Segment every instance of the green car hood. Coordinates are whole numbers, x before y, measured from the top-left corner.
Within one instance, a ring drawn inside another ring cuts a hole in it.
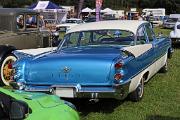
[[[25,120],[79,120],[79,116],[77,112],[72,108],[69,106],[62,100],[57,96],[53,95],[48,95],[44,93],[32,92],[26,92],[17,90],[5,89],[0,87],[0,92],[4,93],[18,100],[21,100],[26,102],[32,110],[32,113],[29,114]]]
[[[43,93],[39,93],[35,92],[37,93],[30,92],[32,93],[21,91],[15,91],[14,93],[22,96],[23,98],[31,100],[36,100],[42,107],[47,108],[54,107],[65,103],[63,101],[59,99],[59,97],[52,95],[48,95],[47,97],[47,95]]]
[[[28,100],[37,101],[42,107],[47,108],[48,106],[48,108],[57,106],[63,104],[64,104],[64,100],[63,102],[58,96],[50,95],[48,95],[44,93],[32,92],[28,92],[17,90],[12,90],[8,89],[8,90],[1,88],[0,87],[0,91],[1,91],[8,94],[9,95],[15,98],[21,99],[21,100],[25,99]]]

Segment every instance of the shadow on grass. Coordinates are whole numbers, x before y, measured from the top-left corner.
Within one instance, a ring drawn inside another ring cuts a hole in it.
[[[84,116],[88,115],[91,112],[97,112],[106,113],[110,113],[114,112],[114,109],[124,103],[124,101],[128,101],[125,99],[125,100],[109,99],[99,99],[99,102],[93,102],[88,100],[90,99],[65,99],[68,101],[72,103],[76,106],[78,113],[79,111],[81,115]]]
[[[172,46],[175,50],[176,49],[180,49],[180,42],[178,43],[174,44],[176,43],[172,44]]]
[[[165,116],[155,115],[151,115],[153,116],[148,116],[146,120],[180,120],[180,117],[173,117]]]

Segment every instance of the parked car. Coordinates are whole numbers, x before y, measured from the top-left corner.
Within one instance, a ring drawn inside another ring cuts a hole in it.
[[[57,41],[57,40],[53,42],[53,40],[49,38],[50,34],[47,30],[39,30],[39,13],[35,12],[36,11],[31,10],[16,8],[0,8],[0,26],[1,24],[0,31],[0,73],[1,73],[0,77],[0,81],[8,81],[11,79],[3,75],[9,76],[8,73],[7,69],[3,69],[7,66],[3,66],[5,65],[9,62],[15,61],[16,57],[12,54],[12,51],[16,49],[25,49],[40,48],[49,47],[52,45],[56,45]],[[9,85],[4,83],[0,82],[0,85]],[[9,47],[9,46],[13,46],[14,47]],[[31,21],[28,20],[32,19],[31,20]]]
[[[96,22],[96,17],[94,16],[93,16],[86,18],[84,21],[87,23],[92,22]]]
[[[153,26],[153,27],[157,27],[162,26],[163,22],[163,20],[159,17],[155,17],[154,16],[150,17],[150,20],[149,20]]]
[[[101,98],[111,98],[124,99],[129,94],[131,99],[134,101],[138,101],[142,98],[144,91],[144,82],[146,82],[155,74],[160,70],[166,73],[167,69],[167,58],[171,56],[172,52],[171,43],[171,39],[164,37],[156,37],[151,26],[147,21],[114,20],[112,21],[105,21],[88,23],[82,24],[69,30],[65,36],[63,41],[56,50],[48,53],[46,53],[32,57],[24,57],[16,62],[13,66],[14,73],[13,77],[20,87],[22,89],[26,91],[51,91],[55,94],[62,97],[77,98],[83,97],[92,99]],[[17,57],[18,53],[16,53]]]
[[[176,22],[173,32],[172,30],[170,33],[170,37],[172,41],[173,44],[177,44],[180,43],[180,21]]]
[[[15,47],[18,49],[26,49],[33,48],[46,47],[50,46],[49,43],[49,39],[44,38],[49,36],[39,31],[39,21],[38,23],[39,18],[39,14],[36,12],[32,10],[17,8],[0,8],[0,25],[1,23],[0,32],[0,45],[10,45]],[[30,18],[33,19],[32,23],[28,22],[27,22]]]
[[[179,19],[180,21],[180,14],[170,14],[169,18],[165,21],[164,20],[163,26],[164,28],[168,28],[173,29],[175,25],[175,24]]]
[[[3,120],[28,120],[44,120],[42,119],[49,120],[79,120],[79,118],[78,114],[75,109],[74,105],[66,101],[61,100],[58,96],[53,95],[49,95],[42,93],[33,93],[15,90],[6,89],[0,88],[0,119]]]
[[[84,23],[84,21],[80,19],[76,18],[69,18],[71,19],[67,19],[65,23],[56,25],[56,30],[58,31],[59,29],[62,33],[63,30],[65,32],[69,30],[73,27],[80,24]]]

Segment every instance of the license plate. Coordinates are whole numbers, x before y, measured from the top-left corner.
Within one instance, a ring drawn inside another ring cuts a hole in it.
[[[73,88],[57,88],[56,87],[55,94],[61,97],[73,98],[74,96],[74,92]]]

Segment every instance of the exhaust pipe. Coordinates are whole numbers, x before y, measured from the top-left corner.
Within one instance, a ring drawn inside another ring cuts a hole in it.
[[[91,99],[89,101],[93,103],[95,103],[99,102],[98,95],[98,93],[91,93]]]
[[[88,101],[94,104],[100,101],[98,100],[100,99],[91,99]]]

